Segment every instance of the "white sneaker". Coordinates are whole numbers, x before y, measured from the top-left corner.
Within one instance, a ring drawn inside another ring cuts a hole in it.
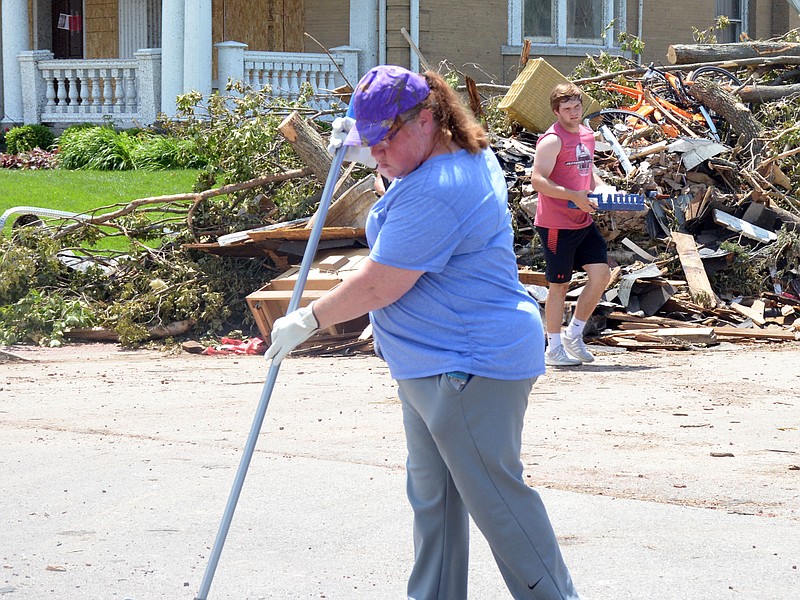
[[[582,337],[574,338],[564,335],[562,335],[562,343],[567,353],[584,363],[594,362],[594,356],[590,353],[583,340]]]
[[[545,364],[548,366],[577,366],[582,364],[582,361],[567,354],[567,353],[563,345],[554,348],[548,347],[545,353]]]

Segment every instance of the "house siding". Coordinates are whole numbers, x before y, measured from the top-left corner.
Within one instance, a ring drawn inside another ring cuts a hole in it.
[[[386,63],[410,67],[411,50],[407,42],[401,33],[402,27],[410,32],[410,0],[386,0]],[[420,47],[420,51],[424,54],[424,50]]]
[[[442,61],[447,60],[452,66],[479,81],[504,81],[506,75],[501,54],[502,46],[507,43],[508,4],[506,0],[490,0],[477,5],[473,3],[458,3],[447,0],[435,0],[422,3],[420,10],[420,50],[435,70]]]

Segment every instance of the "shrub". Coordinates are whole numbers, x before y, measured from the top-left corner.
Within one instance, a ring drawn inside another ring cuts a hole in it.
[[[5,135],[5,140],[8,153],[14,154],[39,148],[43,150],[49,150],[54,143],[55,137],[51,130],[45,125],[26,125],[10,129]]]
[[[62,167],[71,169],[121,170],[136,169],[154,170],[184,168],[201,168],[208,162],[200,158],[195,141],[162,136],[137,129],[119,132],[108,126],[76,126],[66,129],[59,139],[59,151]]]
[[[123,136],[110,127],[106,126],[79,126],[65,130],[60,137],[58,144],[62,167],[70,169],[125,170],[133,168],[133,162],[130,155],[130,142],[128,136]]]
[[[146,170],[179,169],[189,168],[194,169],[206,166],[207,161],[198,156],[196,144],[191,140],[143,133],[139,133],[136,137],[137,141],[131,151],[134,168]]]

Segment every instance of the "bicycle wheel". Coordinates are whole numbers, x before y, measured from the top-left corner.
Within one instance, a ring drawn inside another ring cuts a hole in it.
[[[710,66],[705,66],[699,68],[692,72],[687,77],[687,82],[697,81],[701,79],[706,80],[710,80],[718,83],[723,86],[728,86],[737,87],[741,85],[741,81],[731,72],[720,67]]]
[[[636,112],[624,109],[604,109],[588,115],[584,118],[584,124],[597,132],[603,124],[609,128],[622,146],[630,146],[637,145],[635,140],[643,140],[642,144],[656,142],[663,138],[663,133],[659,125],[651,122]]]
[[[651,65],[648,69],[643,78],[644,85],[656,96],[664,100],[681,108],[686,108],[690,103],[683,85],[683,80],[679,74],[670,74],[657,70]]]

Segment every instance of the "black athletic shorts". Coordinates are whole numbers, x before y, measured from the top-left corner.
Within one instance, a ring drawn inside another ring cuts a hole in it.
[[[569,283],[573,270],[588,264],[607,263],[607,244],[596,225],[593,223],[587,227],[575,230],[561,229],[552,229],[536,226],[537,231],[542,241],[546,264],[546,278],[549,283]]]

